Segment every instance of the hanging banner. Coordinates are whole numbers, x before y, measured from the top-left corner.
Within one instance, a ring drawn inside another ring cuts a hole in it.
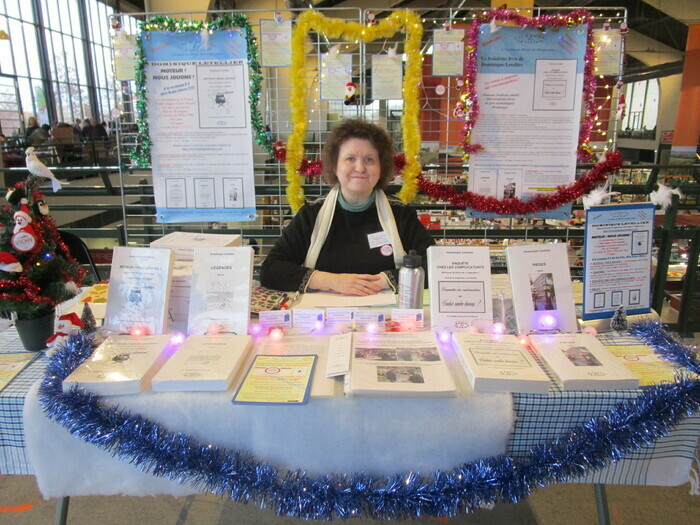
[[[239,30],[221,30],[212,32],[194,33],[146,32],[141,35],[144,53],[147,60],[146,77],[149,131],[152,142],[151,158],[155,200],[158,222],[223,222],[250,221],[256,217],[255,203],[251,117],[248,103],[249,80],[245,34]]]
[[[554,192],[559,186],[572,184],[575,179],[583,87],[584,59],[586,49],[587,29],[584,25],[545,30],[508,26],[482,24],[480,28],[476,89],[480,106],[480,112],[471,135],[471,143],[484,145],[484,150],[471,154],[468,187],[469,191],[501,199],[514,197],[527,200],[543,192]],[[538,213],[538,217],[552,217],[569,218],[571,203],[548,212]]]

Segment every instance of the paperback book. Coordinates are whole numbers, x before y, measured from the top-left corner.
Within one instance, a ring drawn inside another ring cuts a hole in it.
[[[514,335],[500,335],[461,333],[453,333],[453,339],[457,355],[474,390],[478,392],[514,392],[547,394],[550,384],[549,378],[536,360]]]
[[[451,396],[456,394],[456,388],[434,333],[430,332],[390,333],[371,334],[366,332],[357,332],[353,334],[351,365],[351,371],[346,382],[346,393],[354,395],[413,396]]]
[[[552,244],[533,244],[507,247],[505,251],[512,289],[513,303],[518,329],[523,332],[556,330],[560,332],[576,332],[578,328],[566,244],[562,243]]]
[[[193,267],[191,292],[189,304],[188,327],[188,334],[226,333],[239,334],[246,334],[248,330],[253,266],[253,249],[249,247],[225,247],[223,248],[198,248],[195,252]]]
[[[104,324],[105,328],[121,334],[138,332],[152,335],[164,333],[166,327],[169,297],[171,286],[171,277],[174,259],[171,250],[134,247],[114,247]]]
[[[94,351],[93,355],[78,366],[63,382],[63,391],[66,392],[75,386],[84,388],[94,394],[105,395],[137,394],[150,388],[152,378],[169,358],[169,335],[152,335],[140,336],[118,335],[109,337]]]
[[[623,364],[592,334],[553,334],[531,335],[530,340],[539,355],[557,378],[564,390],[593,390],[636,389],[639,385],[639,378]]]
[[[431,325],[434,330],[444,329],[452,331],[464,331],[478,321],[489,324],[493,323],[493,314],[489,247],[453,246],[430,246],[427,252],[429,283]]]
[[[252,338],[248,335],[239,335],[222,334],[218,335],[190,335],[152,379],[152,390],[159,392],[182,391],[225,391],[230,387],[237,373],[244,362],[252,343]]]
[[[232,401],[235,404],[303,404],[307,403],[316,360],[316,355],[256,355]]]

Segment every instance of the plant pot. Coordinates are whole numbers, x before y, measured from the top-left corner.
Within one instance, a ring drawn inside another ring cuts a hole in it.
[[[55,315],[55,309],[50,309],[52,310],[40,317],[31,319],[16,319],[15,326],[24,347],[27,351],[41,351],[47,348],[46,340],[54,333]]]

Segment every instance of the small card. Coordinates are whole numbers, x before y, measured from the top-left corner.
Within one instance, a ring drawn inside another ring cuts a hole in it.
[[[385,231],[380,231],[372,234],[368,234],[368,242],[371,249],[383,246],[390,243],[388,236]]]
[[[293,327],[298,328],[318,328],[318,323],[320,322],[322,326],[324,322],[324,310],[320,309],[293,309]]]
[[[342,308],[330,307],[326,309],[326,322],[328,325],[339,324],[351,324],[354,320],[354,313],[358,309],[354,307],[346,308]]]
[[[326,368],[326,376],[327,378],[348,374],[350,370],[350,362],[352,342],[352,333],[349,332],[341,335],[334,335],[330,336],[328,351],[328,356]]]
[[[292,327],[292,315],[290,310],[275,310],[273,311],[259,311],[259,324],[265,327]]]
[[[422,329],[424,326],[424,313],[422,309],[392,309],[392,321],[399,324],[403,327],[414,329]]]
[[[384,311],[380,310],[359,309],[354,313],[354,318],[356,326],[365,326],[371,323],[376,323],[379,330],[384,330],[386,325],[386,317]]]

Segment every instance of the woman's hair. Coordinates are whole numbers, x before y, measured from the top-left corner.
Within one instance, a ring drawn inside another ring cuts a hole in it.
[[[386,131],[378,126],[360,119],[349,119],[342,122],[333,128],[325,143],[322,154],[323,176],[328,184],[335,185],[338,181],[336,170],[340,148],[345,141],[352,138],[366,140],[377,150],[379,156],[380,172],[380,177],[376,185],[377,189],[385,189],[394,176],[393,145],[392,139]]]

